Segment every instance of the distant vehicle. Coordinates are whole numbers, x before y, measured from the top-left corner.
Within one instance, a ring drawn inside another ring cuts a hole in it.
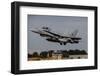
[[[76,36],[78,32],[78,30],[76,30],[72,33],[66,36],[62,34],[62,35],[54,32],[52,31],[51,30],[49,27],[42,27],[39,31],[39,29],[30,30],[35,33],[40,34],[41,37],[46,37],[46,39],[47,41],[60,43],[60,45],[66,45],[68,43],[74,44],[75,43],[79,43],[79,40],[83,39],[79,37],[76,37]]]

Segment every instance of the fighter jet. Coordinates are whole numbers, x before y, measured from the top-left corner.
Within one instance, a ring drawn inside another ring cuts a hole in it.
[[[83,39],[79,37],[76,37],[76,36],[78,32],[78,30],[76,30],[72,33],[68,35],[67,36],[62,34],[62,35],[54,32],[48,27],[43,27],[40,29],[30,30],[33,32],[38,34],[42,37],[45,37],[47,41],[52,42],[60,43],[60,45],[66,45],[68,43],[74,44],[75,43],[79,43],[79,40]]]

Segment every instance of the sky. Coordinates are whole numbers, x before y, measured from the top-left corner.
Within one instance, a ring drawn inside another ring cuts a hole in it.
[[[87,36],[88,32],[87,34],[88,28],[88,18],[86,17],[70,16],[57,16],[53,15],[55,16],[51,15],[29,15],[27,16],[28,26],[28,30],[27,28],[28,36],[28,53],[38,52],[39,54],[41,51],[56,50],[66,50],[73,49],[73,50],[77,49],[84,50],[88,51],[87,46]],[[77,44],[71,44],[69,43],[65,45],[60,45],[59,43],[51,42],[47,41],[46,38],[42,37],[38,34],[32,32],[29,30],[36,29],[40,29],[44,26],[51,28],[51,32],[52,31],[56,32],[60,34],[62,33],[66,36],[76,30],[78,30],[78,32],[77,37],[81,37],[83,39]]]

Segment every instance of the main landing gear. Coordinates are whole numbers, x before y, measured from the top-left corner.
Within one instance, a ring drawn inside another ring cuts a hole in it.
[[[60,45],[66,45],[65,41],[64,43],[60,43]]]

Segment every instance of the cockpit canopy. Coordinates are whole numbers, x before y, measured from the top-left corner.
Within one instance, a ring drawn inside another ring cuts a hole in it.
[[[50,28],[46,27],[42,27],[43,31],[44,30],[50,31]]]

